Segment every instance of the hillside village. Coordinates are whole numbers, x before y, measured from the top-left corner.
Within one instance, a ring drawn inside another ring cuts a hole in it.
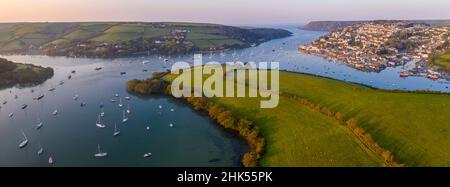
[[[444,78],[448,78],[447,74],[440,72],[436,72],[427,67],[427,63],[433,54],[445,51],[449,49],[450,32],[450,26],[431,26],[427,24],[409,22],[407,21],[370,21],[341,28],[330,33],[309,44],[300,46],[299,51],[303,53],[311,54],[321,56],[330,60],[343,62],[350,66],[363,71],[373,71],[378,72],[388,67],[400,66],[412,61],[417,62],[416,67],[409,71],[402,72],[401,76],[418,75],[425,75],[432,79]]]

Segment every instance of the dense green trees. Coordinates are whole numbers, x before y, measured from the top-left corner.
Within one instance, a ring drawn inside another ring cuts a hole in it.
[[[265,143],[265,139],[260,134],[260,129],[253,123],[247,119],[243,118],[229,110],[216,103],[211,102],[210,100],[204,97],[185,97],[184,100],[188,103],[196,110],[205,112],[222,127],[238,132],[240,136],[244,138],[250,147],[250,151],[244,155],[242,162],[244,166],[249,167],[257,166],[258,161],[264,151]],[[167,74],[167,71],[162,73],[154,73],[152,78],[144,80],[132,80],[128,81],[127,86],[128,90],[131,91],[142,94],[170,94],[170,83],[162,79],[163,76]]]
[[[53,68],[44,68],[39,66],[35,66],[30,64],[24,64],[14,63],[5,59],[0,58],[0,87],[11,86],[17,84],[36,84],[41,83],[53,76]]]

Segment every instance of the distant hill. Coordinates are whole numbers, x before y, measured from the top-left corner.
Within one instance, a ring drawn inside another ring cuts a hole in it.
[[[85,23],[10,23],[0,24],[0,53],[26,53],[37,52],[49,55],[88,56],[119,56],[143,53],[160,53],[165,54],[182,53],[196,51],[215,50],[233,48],[240,48],[249,47],[273,39],[289,36],[293,34],[288,31],[279,29],[261,28],[245,28],[213,24],[195,23],[153,22],[154,23],[136,22],[89,22]]]
[[[301,29],[315,31],[333,31],[339,28],[361,23],[368,21],[313,21],[301,27]],[[441,26],[450,25],[450,20],[412,20],[412,22],[430,24],[428,25],[438,26],[443,25]],[[398,21],[396,20],[391,20],[394,21]]]
[[[302,29],[306,30],[319,31],[332,31],[337,29],[355,24],[361,23],[364,21],[313,21],[303,26]]]

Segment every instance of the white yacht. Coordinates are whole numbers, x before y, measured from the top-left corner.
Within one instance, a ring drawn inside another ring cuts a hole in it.
[[[52,163],[54,162],[52,157],[50,156],[48,160],[49,165],[50,164],[54,164]]]
[[[120,108],[123,107],[122,101],[121,97],[119,100],[119,104],[118,105]]]
[[[129,103],[126,111],[127,114],[131,114],[130,106]]]
[[[106,126],[105,125],[101,123],[101,118],[99,114],[96,124],[96,126],[99,128],[105,128]]]
[[[170,122],[169,127],[173,128],[175,126],[171,123]]]
[[[36,126],[37,129],[39,129],[43,126],[43,122],[38,118],[38,124]]]
[[[58,115],[58,111],[55,107],[55,110],[51,113],[55,116]]]
[[[128,121],[128,118],[126,116],[125,111],[123,111],[123,116],[122,123],[124,123]]]
[[[22,131],[24,130],[21,131],[24,137],[24,140],[19,144],[19,148],[23,148],[28,144],[28,140],[24,132]]]
[[[98,143],[98,152],[95,154],[93,155],[96,157],[106,157],[107,155],[107,153],[105,152],[101,152],[100,146]]]
[[[146,153],[142,156],[145,158],[152,156],[152,153],[148,152],[150,153]]]
[[[43,151],[43,148],[39,142],[38,146],[39,144],[39,149],[37,153],[38,155],[42,155]]]
[[[118,124],[115,124],[115,128],[114,131],[113,136],[118,136],[120,134],[120,130],[118,130],[117,125]]]

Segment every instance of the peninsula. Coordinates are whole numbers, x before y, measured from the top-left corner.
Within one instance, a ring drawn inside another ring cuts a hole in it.
[[[43,82],[53,76],[53,68],[46,68],[39,66],[28,64],[15,63],[2,58],[0,58],[0,88],[12,86],[17,84],[21,85],[38,84]]]
[[[221,50],[251,47],[272,39],[286,37],[292,34],[288,31],[280,29],[241,27],[199,23],[154,22],[150,23],[144,22],[108,22],[74,23],[66,22],[64,23],[18,23],[0,24],[0,53],[7,54],[12,53],[39,54],[59,56],[82,57],[113,57],[148,54],[177,54],[195,52]]]
[[[259,104],[260,98],[256,97],[236,98],[216,97],[212,98],[200,97],[194,97],[182,98],[195,109],[206,113],[220,125],[225,128],[233,130],[245,138],[250,146],[250,151],[243,156],[243,166],[450,166],[449,150],[441,148],[450,146],[449,134],[450,128],[448,122],[450,114],[450,102],[448,94],[436,92],[416,91],[380,90],[356,84],[305,74],[282,71],[280,75],[280,105],[272,109],[260,109]],[[144,80],[130,80],[127,86],[129,91],[144,94],[162,94],[170,96],[170,83],[177,76],[168,72],[154,74],[152,78]],[[435,115],[437,110],[441,115]]]

